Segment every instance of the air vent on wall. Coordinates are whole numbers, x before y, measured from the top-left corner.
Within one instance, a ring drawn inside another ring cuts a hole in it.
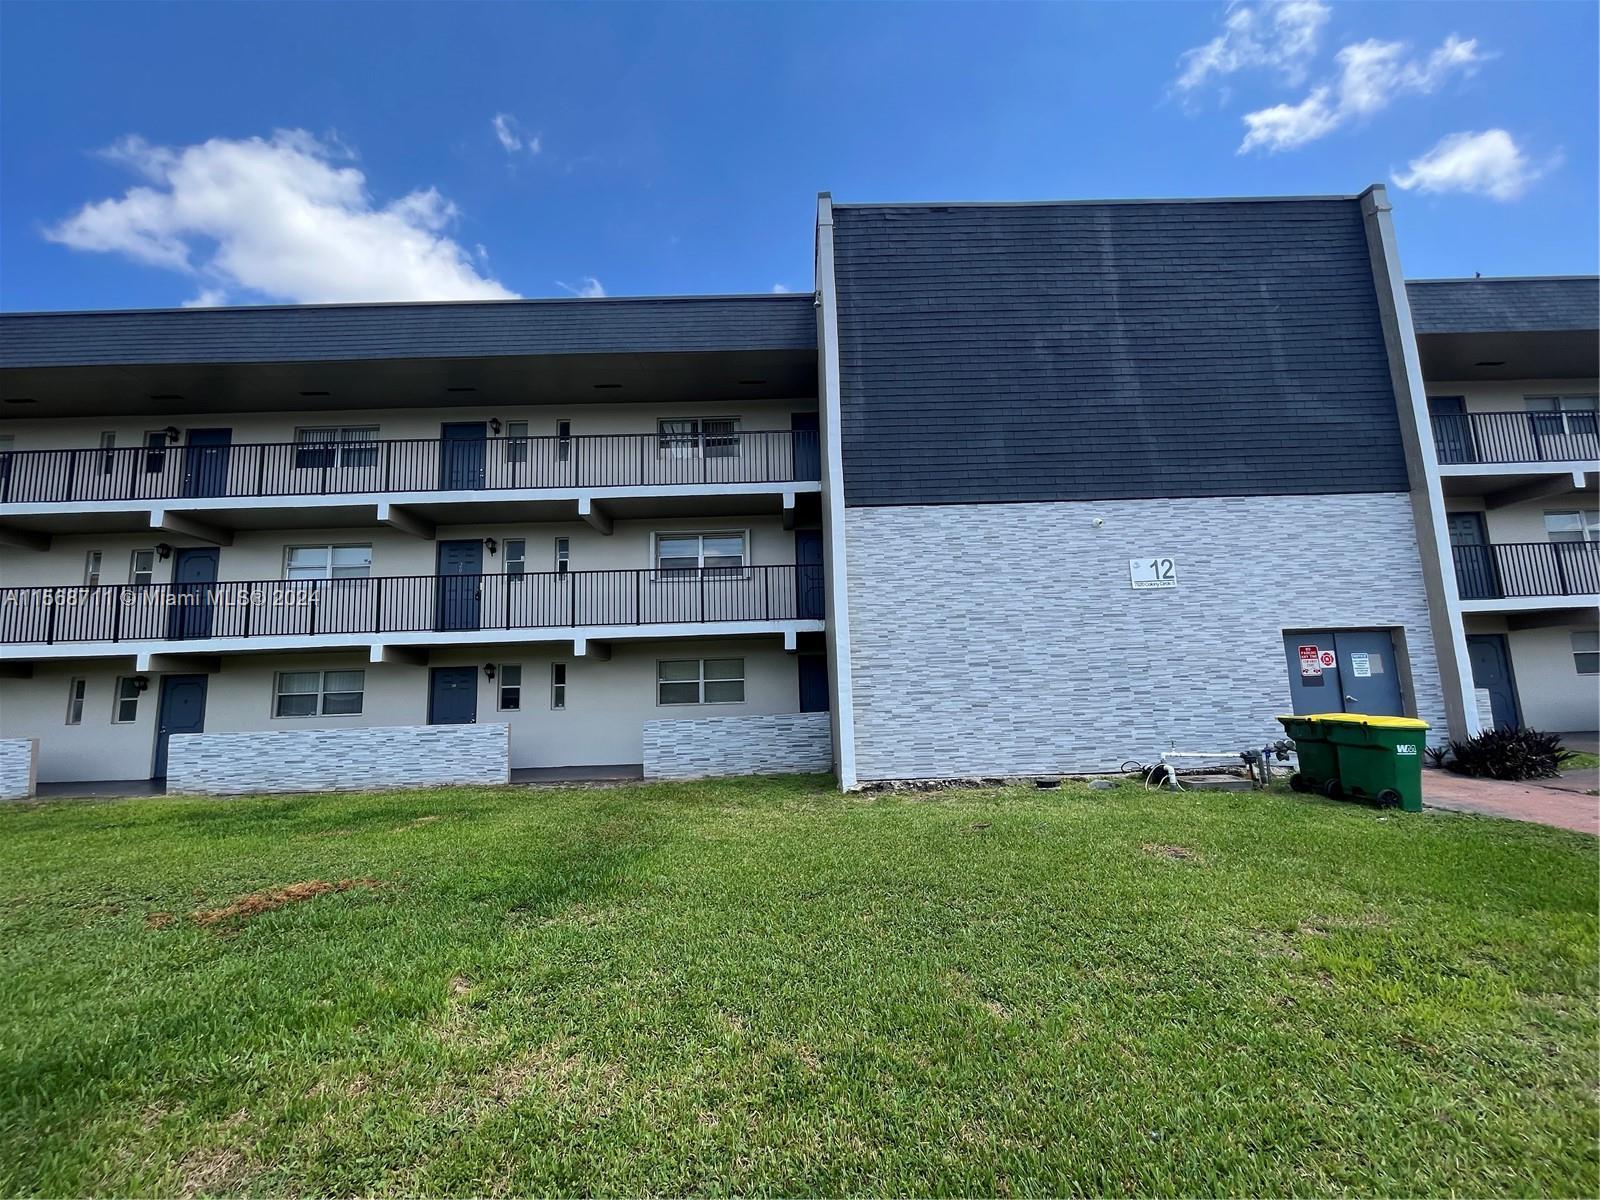
[[[609,389],[620,389],[623,385],[619,383],[597,383],[592,386],[596,389],[604,390]]]
[[[1474,364],[1475,367],[1501,367],[1506,365],[1506,360],[1486,360],[1484,361],[1479,361]]]
[[[26,405],[38,403],[36,398],[28,397],[7,397],[3,399],[5,404],[20,405]]]
[[[314,398],[327,397],[331,396],[331,392],[325,391],[311,390],[313,391],[299,391],[300,397]]]
[[[183,400],[184,396],[180,394],[151,394],[147,398],[154,401],[176,401]]]
[[[475,387],[446,387],[445,390],[448,393],[475,393],[478,389]]]

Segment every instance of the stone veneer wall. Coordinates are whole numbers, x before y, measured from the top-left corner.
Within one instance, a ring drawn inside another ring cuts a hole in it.
[[[643,725],[643,771],[645,778],[676,779],[759,774],[827,772],[832,768],[832,742],[828,712],[658,720]]]
[[[38,740],[33,738],[13,738],[0,740],[0,801],[29,799],[36,794],[37,780]]]
[[[1370,494],[849,508],[845,519],[858,780],[1115,770],[1126,759],[1150,760],[1165,749],[1245,748],[1281,737],[1275,714],[1292,711],[1282,634],[1284,630],[1395,627],[1409,666],[1409,698],[1431,727],[1430,744],[1446,740],[1443,703],[1409,495]],[[1176,590],[1133,590],[1128,560],[1159,555],[1176,558]]]
[[[501,723],[174,735],[170,740],[167,787],[173,793],[234,794],[336,790],[367,790],[426,786],[502,784],[509,780],[509,727]]]

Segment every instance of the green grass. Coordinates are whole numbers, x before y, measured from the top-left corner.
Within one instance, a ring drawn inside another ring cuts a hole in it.
[[[917,1193],[1596,1194],[1597,890],[1595,839],[1529,825],[1445,814],[1409,816],[1279,794],[1152,794],[1134,786],[838,798],[815,778],[595,790],[458,790],[376,795],[11,806],[0,812],[0,1193]],[[262,888],[357,879],[378,881],[211,925],[191,916]]]
[[[1600,767],[1600,755],[1588,752],[1576,751],[1569,751],[1561,766],[1564,771],[1593,770]]]

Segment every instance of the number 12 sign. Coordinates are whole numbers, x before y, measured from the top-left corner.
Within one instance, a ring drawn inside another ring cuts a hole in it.
[[[1174,589],[1178,586],[1175,559],[1165,556],[1154,556],[1150,557],[1129,559],[1131,586],[1135,589]]]

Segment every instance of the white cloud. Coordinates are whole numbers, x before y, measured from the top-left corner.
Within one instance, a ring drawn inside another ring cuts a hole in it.
[[[184,302],[182,307],[214,307],[224,305],[228,299],[225,290],[218,288],[202,288],[196,296]]]
[[[491,124],[496,137],[504,150],[509,154],[514,154],[526,149],[530,155],[538,155],[542,149],[541,138],[537,135],[527,135],[523,133],[520,123],[512,114],[498,113],[492,119]]]
[[[1337,80],[1317,86],[1298,104],[1281,104],[1244,114],[1246,134],[1239,148],[1239,154],[1262,148],[1272,151],[1291,149],[1320,138],[1351,120],[1375,114],[1403,94],[1433,92],[1455,73],[1470,73],[1485,58],[1474,39],[1462,39],[1453,34],[1424,59],[1406,58],[1406,44],[1373,39],[1345,46],[1335,55],[1339,70]]]
[[[515,298],[499,281],[477,274],[464,250],[443,232],[457,217],[457,209],[434,188],[414,191],[382,207],[375,206],[362,171],[339,162],[350,155],[338,145],[295,130],[275,132],[270,139],[217,139],[179,148],[154,146],[137,137],[125,139],[106,153],[149,181],[117,198],[90,203],[45,232],[48,239],[79,250],[112,253],[198,278],[202,288],[198,301],[236,289],[277,300],[302,303]]]
[[[1174,86],[1181,93],[1191,93],[1213,78],[1220,78],[1248,69],[1275,69],[1293,84],[1304,78],[1306,63],[1315,52],[1320,34],[1330,15],[1330,9],[1318,0],[1280,0],[1255,6],[1239,3],[1229,4],[1224,21],[1224,31],[1208,43],[1185,52],[1179,59],[1180,72]]]
[[[1409,172],[1394,174],[1394,181],[1401,189],[1440,193],[1455,192],[1486,195],[1501,202],[1517,199],[1549,166],[1535,166],[1516,144],[1511,135],[1503,129],[1491,129],[1481,132],[1462,132],[1446,136],[1422,156],[1409,162]]]
[[[604,297],[606,293],[604,287],[598,279],[592,276],[584,276],[580,281],[579,285],[574,286],[562,281],[556,281],[559,287],[576,296],[588,298]]]
[[[785,294],[790,293],[792,289],[780,282],[781,283],[774,283],[771,288],[771,292],[775,294]]]

